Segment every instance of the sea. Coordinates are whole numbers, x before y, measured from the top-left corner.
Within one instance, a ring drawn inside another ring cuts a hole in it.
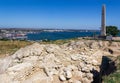
[[[63,31],[61,32],[42,32],[32,33],[28,33],[27,36],[27,40],[37,41],[44,40],[61,40],[74,38],[83,37],[93,37],[94,35],[98,35],[101,33],[99,31],[93,32],[91,32],[87,31],[89,32],[83,31],[85,32],[73,31],[69,32]]]

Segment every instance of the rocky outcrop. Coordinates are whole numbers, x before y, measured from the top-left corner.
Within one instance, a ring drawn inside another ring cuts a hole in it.
[[[32,45],[22,48],[17,51],[12,55],[3,59],[0,59],[0,82],[3,83],[58,83],[91,83],[93,80],[94,75],[93,75],[92,71],[95,70],[99,72],[100,70],[99,66],[100,66],[102,58],[103,54],[104,56],[103,48],[107,47],[109,44],[109,42],[96,41],[92,40],[88,40],[84,41],[85,40],[81,40],[79,41],[72,41],[69,43],[62,45],[49,44],[43,45],[44,44],[35,43]],[[112,44],[112,46],[115,45],[117,44]]]

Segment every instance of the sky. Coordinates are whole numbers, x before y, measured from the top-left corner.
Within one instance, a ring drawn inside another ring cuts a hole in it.
[[[120,27],[120,0],[0,0],[0,27],[5,28],[49,28],[68,29],[99,29],[101,25],[101,12],[102,4],[105,4],[106,6],[106,24],[109,25],[113,25],[119,27]]]

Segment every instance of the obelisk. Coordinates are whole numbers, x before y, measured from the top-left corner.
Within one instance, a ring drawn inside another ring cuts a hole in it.
[[[102,11],[101,24],[101,36],[106,36],[106,8],[105,4],[103,5],[102,6]]]

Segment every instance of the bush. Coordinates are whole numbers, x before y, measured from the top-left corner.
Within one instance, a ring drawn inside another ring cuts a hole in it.
[[[119,31],[117,27],[115,26],[106,26],[106,29],[107,35],[117,36],[119,33]]]

